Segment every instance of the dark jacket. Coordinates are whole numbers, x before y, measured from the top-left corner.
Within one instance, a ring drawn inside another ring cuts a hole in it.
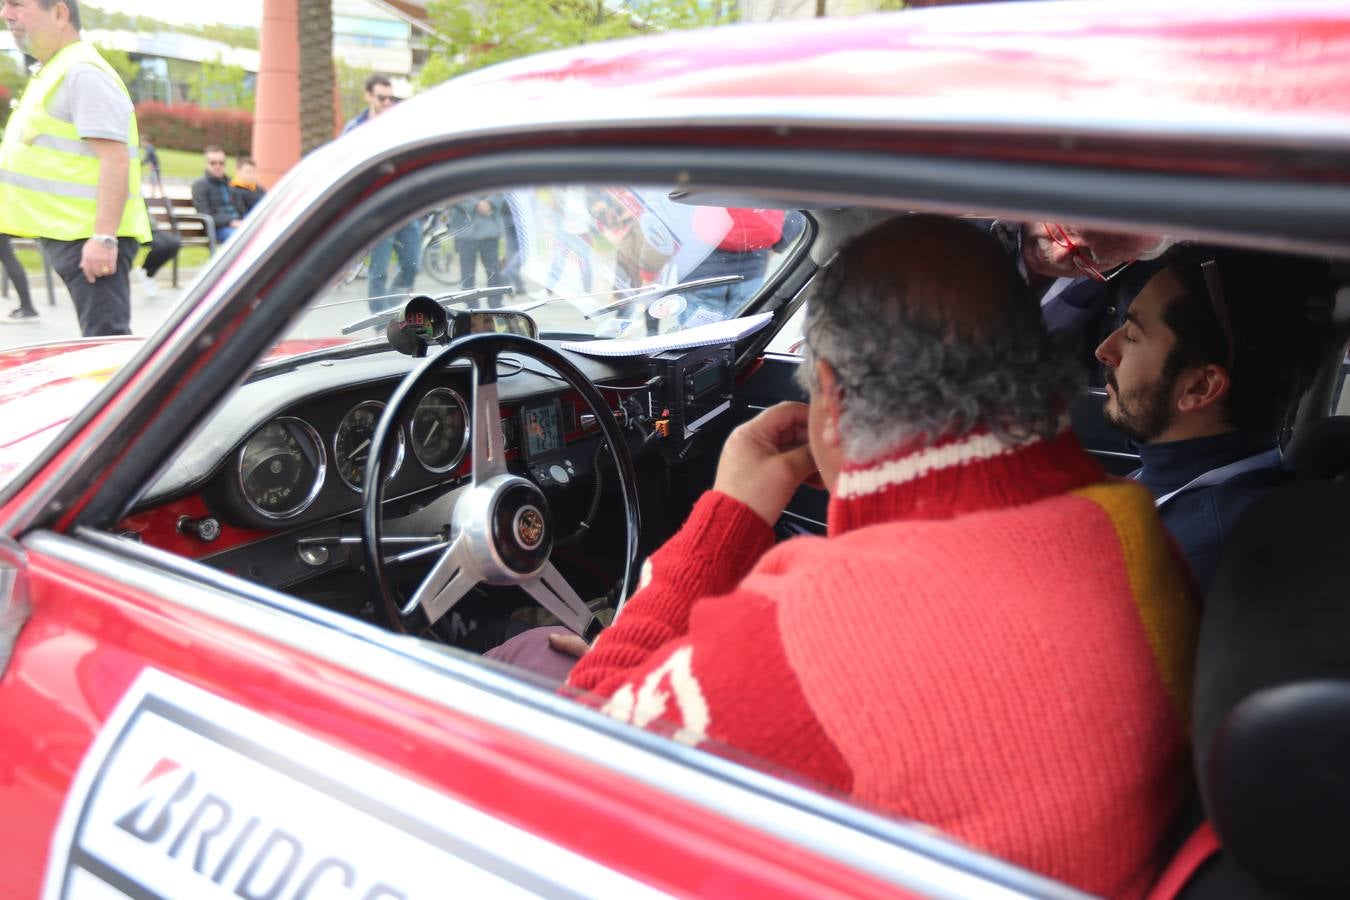
[[[1243,472],[1215,485],[1193,488],[1172,496],[1159,510],[1162,522],[1181,547],[1201,588],[1206,589],[1215,569],[1223,542],[1238,518],[1253,502],[1273,487],[1294,479],[1293,469],[1282,463],[1276,466]],[[1229,433],[1185,440],[1151,444],[1138,447],[1143,466],[1131,476],[1145,485],[1156,498],[1182,487],[1204,473],[1277,447],[1276,438],[1235,431]]]
[[[229,183],[227,179],[214,177],[208,173],[193,182],[191,191],[193,204],[197,212],[211,216],[218,230],[229,226],[231,221],[242,218],[242,211],[236,207]]]
[[[260,185],[252,188],[248,188],[232,182],[230,186],[231,195],[235,208],[240,212],[241,216],[247,215],[261,200],[265,194],[265,190]]]

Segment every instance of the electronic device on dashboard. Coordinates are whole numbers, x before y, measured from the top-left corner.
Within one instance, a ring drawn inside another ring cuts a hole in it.
[[[562,411],[560,400],[554,397],[547,401],[526,403],[520,409],[520,447],[527,463],[532,463],[562,450],[564,445]]]
[[[730,410],[734,381],[734,345],[730,343],[666,352],[651,359],[651,375],[660,377],[665,387],[663,400],[664,408],[652,410],[653,416],[668,420],[668,440],[675,445],[685,444],[709,423]]]

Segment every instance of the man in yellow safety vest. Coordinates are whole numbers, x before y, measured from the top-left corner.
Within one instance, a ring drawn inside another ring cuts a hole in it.
[[[78,0],[2,0],[2,14],[18,48],[42,64],[27,86],[0,140],[0,233],[40,239],[43,252],[69,288],[84,336],[130,334],[130,269],[140,244],[150,241],[150,223],[140,195],[139,136],[130,95],[118,75],[91,45],[81,40]]]

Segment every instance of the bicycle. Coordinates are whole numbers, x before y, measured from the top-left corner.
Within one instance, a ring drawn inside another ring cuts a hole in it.
[[[422,239],[420,247],[420,268],[441,284],[452,286],[459,284],[453,267],[456,257],[453,239],[468,228],[471,223],[468,213],[457,205],[433,210],[422,218]],[[369,267],[369,254],[365,254],[343,274],[342,283],[346,285],[368,276]]]

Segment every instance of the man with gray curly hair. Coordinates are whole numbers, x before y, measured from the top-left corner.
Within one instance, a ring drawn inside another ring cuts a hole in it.
[[[808,404],[780,403],[733,431],[723,449],[713,489],[700,498],[682,529],[646,562],[639,591],[572,671],[567,685],[610,715],[693,744],[730,745],[882,811],[930,824],[990,852],[1098,894],[1140,897],[1155,876],[1156,849],[1185,798],[1187,716],[1196,603],[1146,490],[1130,481],[1109,481],[1063,423],[1075,377],[1006,256],[981,228],[956,220],[915,214],[888,221],[848,243],[813,285],[806,329]],[[827,537],[797,537],[774,547],[773,525],[798,486],[816,481],[831,491]]]

